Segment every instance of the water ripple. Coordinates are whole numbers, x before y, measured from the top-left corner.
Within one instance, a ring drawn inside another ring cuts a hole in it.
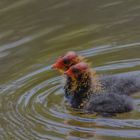
[[[103,55],[104,54],[113,52],[114,54],[116,51],[123,50],[125,48],[129,48],[133,47],[131,48],[138,47],[140,46],[140,42],[136,42],[138,43],[134,43],[122,45],[117,46],[119,45],[106,45],[98,46],[94,48],[89,49],[85,51],[81,51],[79,52],[80,54],[85,56],[88,57],[98,55]]]
[[[70,109],[66,107],[63,95],[64,94],[61,88],[61,81],[62,77],[58,77],[50,78],[40,83],[32,85],[29,77],[33,77],[44,71],[50,71],[49,67],[45,67],[17,80],[15,83],[23,82],[24,84],[15,88],[13,88],[10,92],[11,86],[2,92],[5,94],[5,98],[7,98],[7,104],[4,108],[8,109],[4,117],[4,120],[7,121],[8,125],[6,129],[11,129],[9,130],[13,133],[8,135],[16,136],[16,139],[20,138],[21,139],[28,139],[32,137],[40,139],[59,139],[54,136],[58,135],[60,140],[66,137],[72,138],[72,137],[76,138],[75,133],[86,133],[87,137],[95,137],[95,135],[108,136],[115,136],[133,138],[140,138],[140,131],[136,129],[140,129],[139,119],[136,120],[130,117],[132,119],[110,118],[99,118],[93,115],[92,116],[78,113],[79,112],[74,112]],[[15,131],[10,130],[14,127]],[[26,78],[26,83],[25,81]]]
[[[15,8],[22,6],[29,3],[33,1],[34,0],[23,0],[25,1],[21,1],[15,2],[11,4],[6,7],[0,9],[0,11],[1,13],[9,11],[14,9]]]
[[[38,33],[33,35],[27,36],[21,39],[14,42],[12,42],[8,44],[2,45],[0,48],[0,52],[7,51],[5,50],[16,48],[14,47],[18,47],[31,41],[33,41],[33,40],[45,35],[46,34],[50,33],[56,30],[57,29],[61,28],[63,26],[55,26],[57,27],[43,29],[43,30]]]
[[[101,71],[108,70],[112,70],[123,69],[124,67],[124,69],[128,68],[132,68],[138,66],[140,66],[140,59],[129,59],[131,60],[127,60],[113,61],[108,63],[104,66],[98,67],[95,69],[99,70],[103,70]]]
[[[117,1],[105,1],[65,0],[49,0],[45,1],[29,0],[14,0],[12,1],[0,1],[0,18],[1,16],[0,27],[1,30],[0,37],[1,42],[0,47],[1,82],[6,84],[0,85],[0,139],[3,140],[59,140],[83,140],[92,139],[101,140],[120,139],[118,140],[140,138],[140,95],[139,93],[134,96],[134,101],[136,104],[136,109],[132,112],[120,114],[116,116],[106,118],[95,114],[85,114],[82,112],[74,110],[68,106],[64,98],[63,83],[62,85],[63,76],[59,76],[55,71],[51,70],[50,65],[56,56],[69,50],[75,50],[80,54],[88,58],[91,62],[95,62],[94,69],[103,73],[119,73],[120,76],[127,74],[139,72],[140,65],[139,50],[140,46],[139,37],[139,3],[129,1],[125,2],[121,0]]]

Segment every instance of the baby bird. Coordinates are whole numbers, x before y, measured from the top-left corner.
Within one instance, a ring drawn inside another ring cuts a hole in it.
[[[72,108],[82,109],[86,112],[92,113],[97,112],[95,113],[111,114],[127,112],[132,110],[133,108],[133,100],[129,97],[125,95],[117,94],[113,93],[115,92],[110,92],[102,90],[101,87],[100,81],[99,81],[94,72],[95,71],[92,71],[86,63],[82,62],[79,63],[70,67],[65,73],[67,75],[73,80],[73,84],[72,84],[70,89],[64,89],[67,90],[65,91],[70,90],[66,97]],[[94,73],[94,77],[93,78],[93,73]]]

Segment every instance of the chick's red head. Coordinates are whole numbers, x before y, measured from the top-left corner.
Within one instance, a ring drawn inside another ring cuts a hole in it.
[[[71,77],[75,78],[79,75],[89,70],[89,68],[88,64],[84,62],[81,62],[69,68],[65,73],[67,75]]]
[[[69,52],[64,56],[59,58],[58,58],[56,62],[52,65],[52,68],[57,69],[63,71],[68,70],[71,66],[76,64],[81,61],[80,58],[75,52],[71,51]]]

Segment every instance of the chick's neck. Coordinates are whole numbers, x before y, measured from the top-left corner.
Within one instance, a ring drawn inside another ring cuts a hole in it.
[[[81,73],[83,74],[78,75],[76,79],[74,79],[68,76],[67,78],[67,82],[65,88],[65,94],[67,99],[68,97],[68,99],[70,103],[73,108],[79,108],[79,109],[83,108],[84,104],[86,103],[89,98],[89,97],[92,92],[91,86],[92,84],[91,72],[84,72],[86,73]]]

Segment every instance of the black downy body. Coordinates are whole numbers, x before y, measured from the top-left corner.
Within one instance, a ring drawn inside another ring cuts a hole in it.
[[[72,107],[78,109],[84,109],[82,110],[87,111],[90,113],[96,112],[101,113],[119,113],[131,111],[133,108],[133,101],[132,97],[127,96],[139,91],[140,91],[140,78],[139,73],[131,74],[102,76],[98,78],[99,79],[94,81],[99,82],[99,84],[95,84],[90,72],[89,73],[79,74],[75,81],[70,76],[66,76],[67,78],[66,83],[64,87],[65,92],[65,96]],[[99,88],[97,87],[100,86]]]

